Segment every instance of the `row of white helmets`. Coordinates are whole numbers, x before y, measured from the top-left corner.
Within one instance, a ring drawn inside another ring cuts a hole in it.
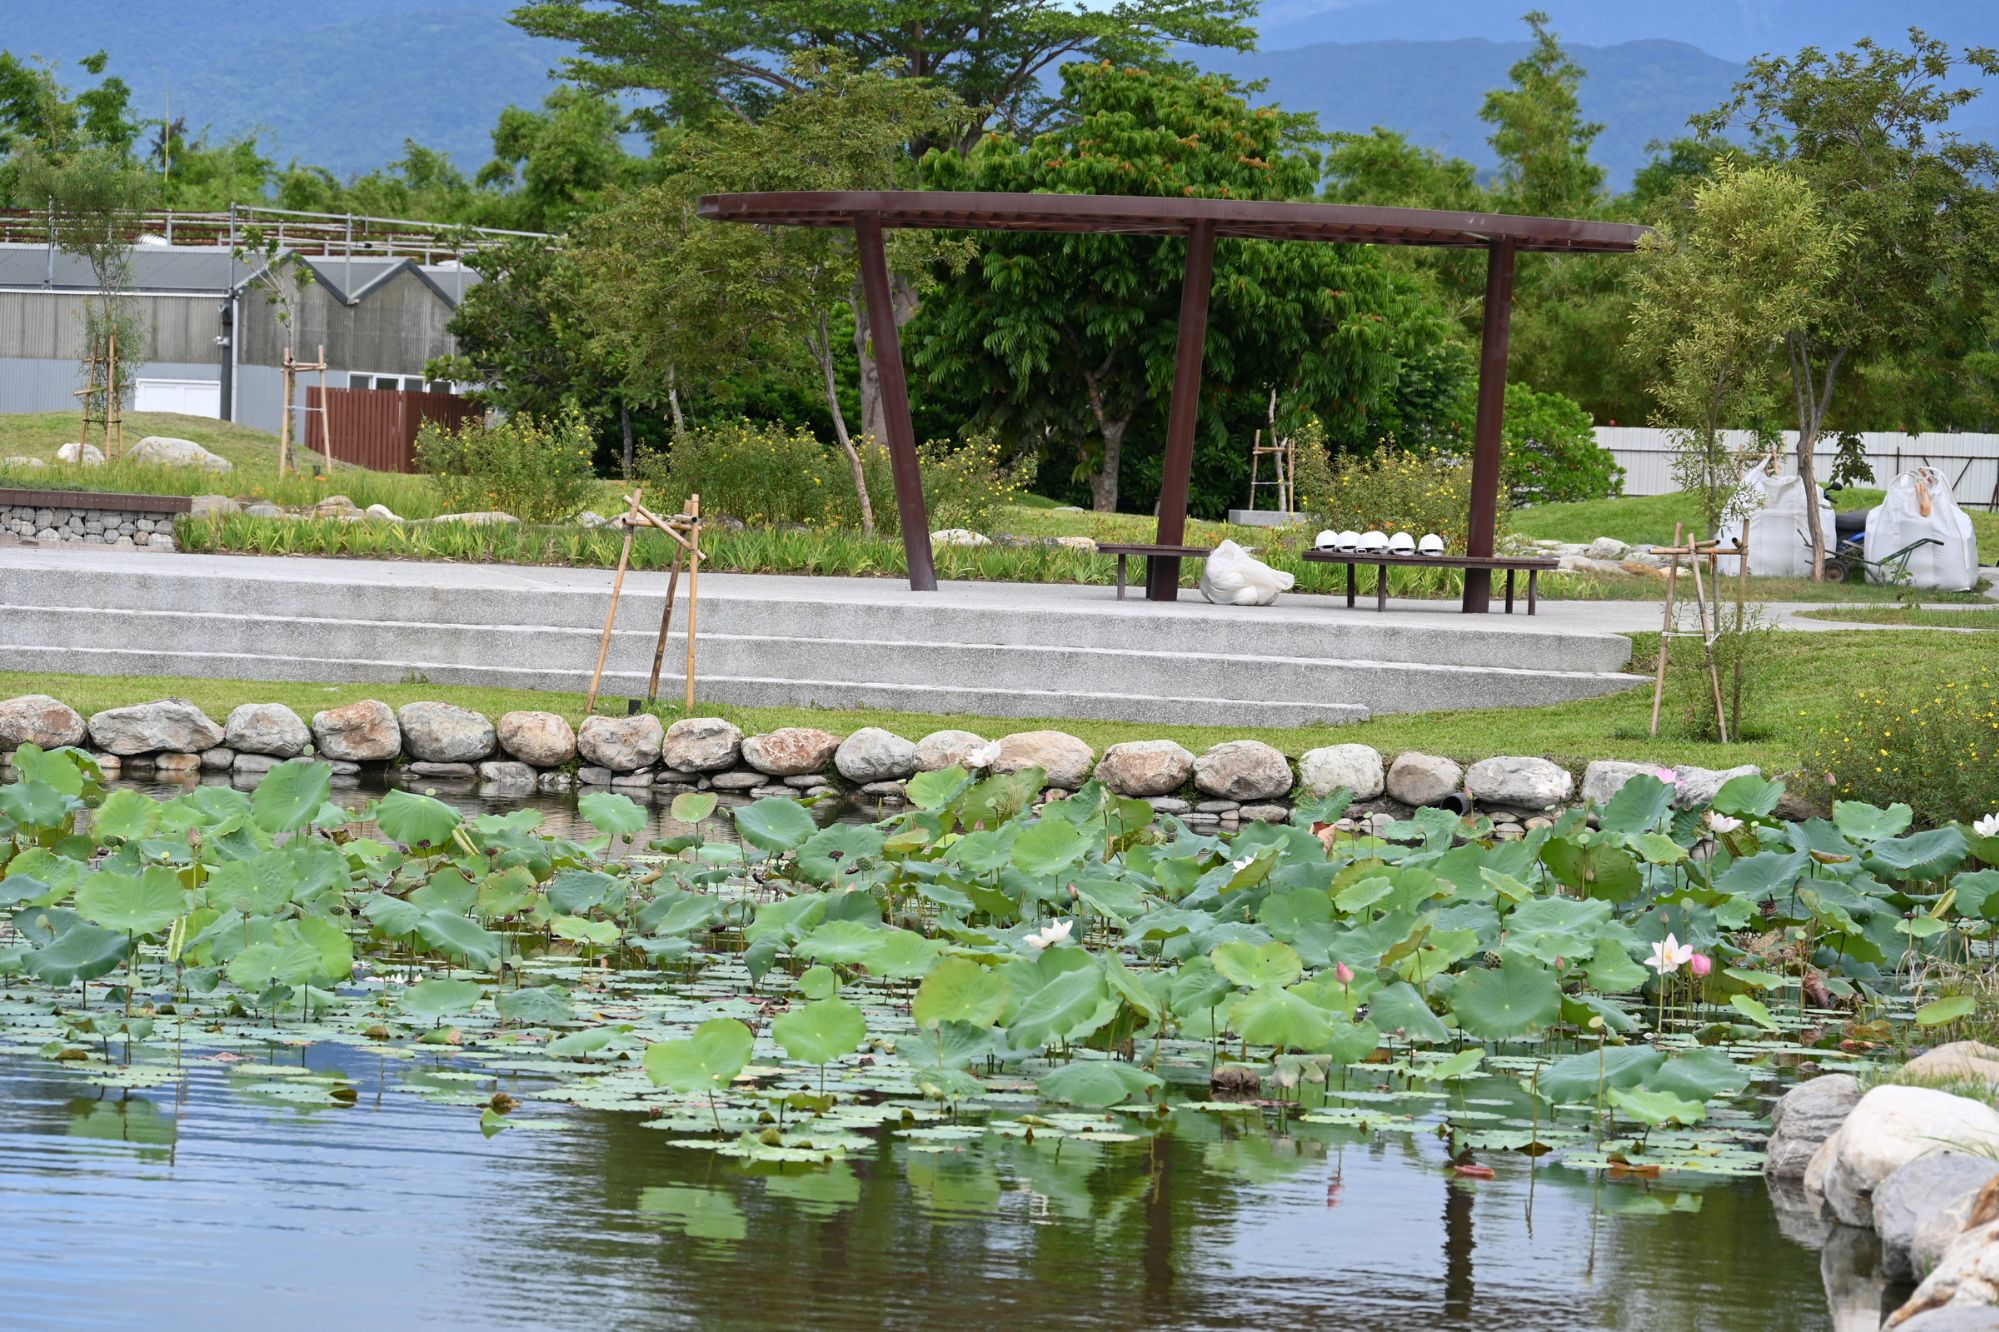
[[[1326,530],[1319,533],[1314,543],[1316,549],[1371,554],[1442,556],[1446,548],[1443,538],[1435,534],[1427,534],[1418,540],[1405,531],[1389,535],[1375,529],[1362,533],[1351,530],[1338,531]]]

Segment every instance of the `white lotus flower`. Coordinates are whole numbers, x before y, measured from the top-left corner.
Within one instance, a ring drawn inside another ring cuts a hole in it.
[[[1706,819],[1710,830],[1716,835],[1731,833],[1738,830],[1742,827],[1742,820],[1710,810],[1707,814]]]
[[[978,771],[988,769],[998,760],[1000,753],[1000,745],[996,741],[986,743],[967,751],[961,761],[962,766],[968,771]]]
[[[1232,870],[1238,873],[1254,863],[1257,857],[1255,852],[1230,862]]]
[[[1024,942],[1036,951],[1067,941],[1071,936],[1074,924],[1073,920],[1066,919],[1053,922],[1042,929],[1026,935]]]
[[[1972,830],[1980,837],[1999,837],[1999,811],[1996,811],[1972,822]]]
[[[1653,944],[1651,954],[1646,964],[1662,977],[1675,971],[1681,966],[1690,962],[1694,955],[1692,946],[1679,944],[1674,934],[1669,933],[1664,940]]]

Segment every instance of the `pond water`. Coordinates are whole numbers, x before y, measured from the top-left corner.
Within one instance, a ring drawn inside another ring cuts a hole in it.
[[[1493,1180],[1453,1180],[1440,1139],[1304,1123],[1275,1134],[1212,1114],[1174,1114],[1171,1130],[1133,1142],[1032,1142],[992,1134],[931,1152],[892,1139],[831,1166],[748,1166],[672,1145],[638,1117],[535,1102],[533,1126],[483,1138],[470,1103],[504,1087],[531,1098],[530,1080],[458,1073],[444,1060],[386,1061],[348,1047],[273,1048],[271,1062],[345,1074],[361,1095],[350,1108],[303,1108],[266,1089],[276,1078],[196,1058],[177,1082],[134,1092],[103,1088],[38,1058],[0,1056],[0,1277],[13,1327],[121,1327],[165,1313],[172,1325],[254,1329],[290,1324],[458,1327],[1067,1325],[1807,1329],[1832,1327],[1815,1253],[1781,1236],[1765,1186],[1757,1179],[1626,1182],[1495,1153]]]

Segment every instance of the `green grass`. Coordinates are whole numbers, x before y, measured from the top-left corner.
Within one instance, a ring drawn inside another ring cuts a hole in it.
[[[1292,755],[1323,744],[1361,741],[1392,755],[1407,750],[1441,753],[1465,761],[1506,754],[1545,755],[1578,770],[1591,759],[1610,758],[1723,767],[1753,762],[1776,774],[1797,769],[1825,718],[1850,705],[1864,687],[1897,692],[1967,672],[1991,658],[1978,636],[1885,630],[1771,634],[1751,701],[1748,740],[1726,746],[1688,738],[1680,716],[1696,703],[1698,679],[1692,670],[1675,667],[1659,738],[1647,736],[1652,690],[1642,687],[1608,697],[1529,709],[1479,709],[1383,716],[1354,725],[1286,729],[1030,719],[780,707],[752,708],[700,704],[699,714],[725,716],[750,733],[790,725],[817,726],[840,733],[876,725],[913,739],[935,729],[963,728],[991,737],[1044,727],[1069,731],[1099,750],[1123,740],[1170,738],[1198,753],[1220,740],[1256,737]],[[0,672],[0,698],[30,692],[49,693],[85,713],[168,696],[186,698],[220,721],[239,703],[276,701],[303,714],[373,697],[395,706],[418,700],[452,701],[494,717],[515,709],[547,709],[580,720],[581,695],[431,684],[367,685],[251,682],[163,677],[109,677]],[[1649,674],[1659,640],[1651,634],[1634,636],[1633,674]],[[621,714],[622,699],[599,708]]]
[[[1808,618],[1830,621],[1918,627],[1934,627],[1987,630],[1999,630],[1999,608],[1955,610],[1935,610],[1918,607],[1903,607],[1857,608],[1841,607],[1801,613]]]
[[[1675,522],[1692,532],[1701,526],[1699,507],[1693,496],[1683,493],[1549,504],[1514,510],[1509,519],[1512,532],[1532,539],[1584,543],[1606,534],[1633,544],[1663,545],[1671,542]],[[1999,513],[1967,508],[1981,552],[1999,552]],[[1881,490],[1850,488],[1834,493],[1834,507],[1842,512],[1879,506],[1884,496]]]

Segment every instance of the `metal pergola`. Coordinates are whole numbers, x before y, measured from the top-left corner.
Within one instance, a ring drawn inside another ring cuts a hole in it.
[[[1517,253],[1627,253],[1649,229],[1638,225],[1551,218],[1328,204],[1161,197],[906,191],[826,191],[722,194],[703,197],[698,212],[705,219],[761,225],[851,228],[855,234],[911,586],[919,592],[937,588],[901,351],[891,305],[883,233],[888,228],[1102,233],[1183,238],[1188,241],[1156,538],[1163,547],[1183,544],[1215,241],[1220,238],[1485,249],[1487,266],[1466,553],[1485,558],[1493,554],[1501,466],[1503,405],[1515,259]],[[1178,599],[1179,559],[1154,557],[1149,563],[1147,598],[1168,601]],[[1466,571],[1463,610],[1483,613],[1490,605],[1490,570]]]

